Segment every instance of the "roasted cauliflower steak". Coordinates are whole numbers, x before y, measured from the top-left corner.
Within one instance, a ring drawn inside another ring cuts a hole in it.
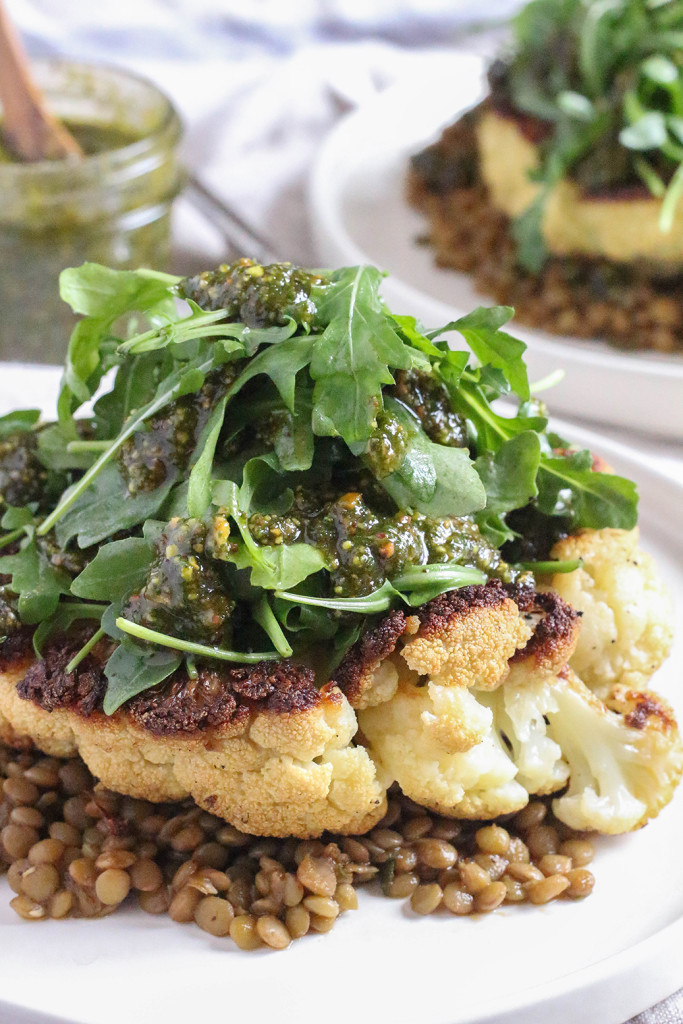
[[[135,797],[161,802],[191,796],[200,806],[252,834],[312,837],[327,831],[361,834],[374,826],[385,812],[387,787],[396,782],[411,799],[443,815],[486,820],[521,809],[532,796],[555,794],[554,813],[571,827],[617,834],[640,827],[669,801],[683,770],[683,748],[671,707],[644,686],[671,644],[670,606],[649,556],[639,549],[637,532],[586,530],[555,545],[553,558],[582,558],[579,570],[551,578],[545,591],[497,581],[450,591],[409,612],[391,611],[356,642],[326,684],[318,688],[312,669],[286,662],[209,673],[196,684],[183,677],[133,700],[109,718],[102,713],[97,648],[75,671],[65,674],[69,652],[47,653],[41,662],[26,648],[5,646],[0,660],[0,737],[18,746],[31,740],[48,754],[63,757],[78,753],[104,785]]]

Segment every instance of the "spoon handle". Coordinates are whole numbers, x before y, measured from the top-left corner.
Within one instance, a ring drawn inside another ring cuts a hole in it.
[[[66,129],[48,110],[41,92],[32,77],[27,56],[2,0],[0,0],[0,98],[3,108],[1,129],[3,137],[8,146],[21,160],[30,162],[46,159],[57,159],[70,156],[82,157],[83,153],[77,142]]]

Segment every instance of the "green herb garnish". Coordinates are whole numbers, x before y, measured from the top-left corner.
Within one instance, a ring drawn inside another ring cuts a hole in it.
[[[119,273],[90,263],[62,274],[63,295],[82,316],[71,339],[56,424],[40,425],[34,409],[0,418],[0,500],[4,460],[30,450],[47,477],[44,495],[3,508],[0,571],[5,576],[6,630],[18,619],[35,630],[36,651],[42,651],[50,636],[89,621],[92,627],[66,669],[73,672],[89,653],[107,652],[105,714],[182,669],[194,678],[210,662],[246,664],[292,657],[333,668],[378,614],[403,605],[417,606],[453,588],[480,584],[493,576],[512,582],[531,572],[570,571],[543,552],[526,567],[505,561],[535,516],[551,535],[581,527],[632,527],[636,520],[636,488],[621,477],[593,472],[591,455],[548,432],[544,409],[531,398],[521,343],[503,330],[512,310],[484,308],[430,333],[409,316],[392,316],[379,297],[380,273],[372,267],[351,267],[328,273],[240,262],[188,281],[144,271]],[[517,411],[496,404],[515,396]],[[80,407],[95,400],[86,418],[78,418]]]

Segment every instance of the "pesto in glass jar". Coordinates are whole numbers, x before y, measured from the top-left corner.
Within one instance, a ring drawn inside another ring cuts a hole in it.
[[[75,317],[59,298],[58,278],[62,269],[91,260],[122,269],[149,265],[161,270],[168,265],[171,205],[182,183],[176,153],[181,131],[179,118],[167,97],[147,80],[115,68],[55,60],[35,61],[36,77],[50,107],[80,141],[85,157],[32,163],[18,163],[5,148],[0,155],[0,265],[0,360],[62,362]]]

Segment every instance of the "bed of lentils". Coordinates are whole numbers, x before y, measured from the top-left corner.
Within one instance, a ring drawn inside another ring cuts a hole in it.
[[[194,923],[211,935],[230,937],[240,949],[284,949],[307,933],[330,932],[340,914],[358,907],[356,887],[377,880],[385,896],[407,900],[416,916],[441,910],[461,916],[491,912],[502,904],[545,904],[558,898],[580,899],[591,893],[595,879],[586,866],[594,856],[590,840],[553,819],[545,801],[534,801],[504,823],[457,822],[432,813],[392,791],[386,816],[368,835],[353,837],[327,835],[320,840],[277,839],[248,836],[191,803],[157,805],[122,796],[100,787],[80,759],[58,760],[36,752],[0,748],[0,861],[15,895],[9,902],[18,915],[29,921],[75,917],[105,917],[131,898],[148,914],[168,914],[176,923]]]

